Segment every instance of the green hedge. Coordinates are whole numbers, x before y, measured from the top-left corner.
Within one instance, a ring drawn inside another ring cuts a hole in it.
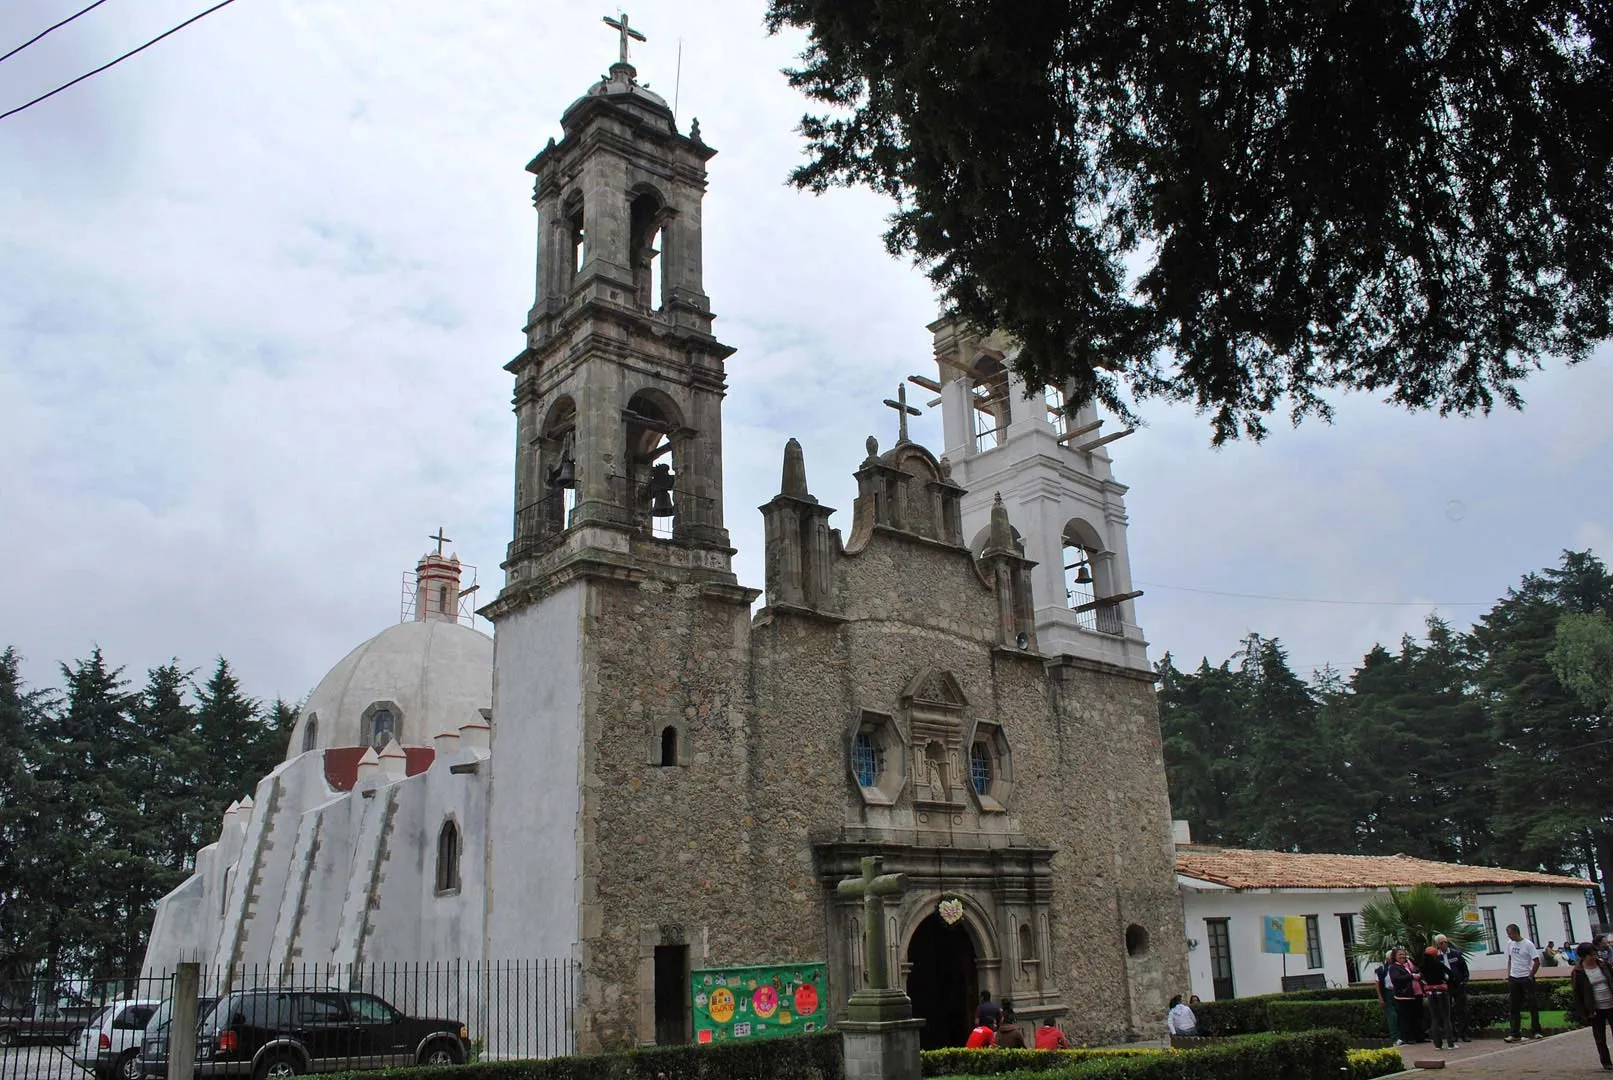
[[[1268,1003],[1267,1011],[1272,1030],[1292,1032],[1336,1029],[1357,1037],[1380,1038],[1386,1033],[1382,1006],[1375,999],[1371,1001],[1292,1001],[1276,1000]]]
[[[1256,1035],[1192,1050],[1145,1054],[1094,1056],[1059,1069],[1021,1073],[1016,1080],[1248,1080],[1337,1080],[1347,1067],[1345,1035],[1336,1031]]]
[[[1005,1048],[979,1049],[946,1048],[921,1052],[922,1076],[965,1076],[982,1077],[1022,1071],[1045,1071],[1094,1058],[1159,1055],[1163,1050],[1139,1048],[1076,1049],[1057,1051]]]
[[[1273,1000],[1279,999],[1281,995],[1261,995],[1244,998],[1233,998],[1201,1003],[1192,1006],[1200,1034],[1222,1036],[1237,1035],[1271,1031],[1268,1007]]]
[[[658,1047],[595,1055],[528,1060],[481,1062],[455,1066],[426,1066],[334,1074],[342,1080],[549,1080],[843,1080],[842,1037],[837,1031],[707,1046]]]
[[[1347,1066],[1350,1080],[1370,1080],[1374,1078],[1404,1071],[1405,1067],[1401,1054],[1393,1047],[1380,1049],[1353,1050],[1347,1051]]]

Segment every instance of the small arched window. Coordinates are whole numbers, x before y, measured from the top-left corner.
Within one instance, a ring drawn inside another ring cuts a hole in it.
[[[1035,960],[1032,931],[1029,923],[1020,923],[1018,930],[1019,958],[1022,963]]]
[[[369,722],[369,745],[378,751],[383,750],[388,743],[396,738],[396,721],[393,712],[386,708],[379,708],[372,713]]]
[[[675,726],[668,725],[661,731],[660,746],[660,764],[664,768],[678,765],[678,732]]]
[[[302,752],[306,753],[312,750],[317,746],[318,736],[318,721],[317,714],[310,713],[305,724],[302,742]]]
[[[989,789],[992,777],[992,764],[990,748],[983,742],[976,741],[970,748],[970,772],[972,784],[977,795],[985,795]]]
[[[1125,935],[1125,942],[1128,955],[1135,958],[1146,955],[1150,942],[1150,936],[1145,928],[1138,924],[1133,923],[1128,926]]]
[[[439,833],[437,849],[436,878],[436,891],[442,893],[457,891],[460,886],[460,863],[461,843],[459,831],[454,821],[446,820]]]
[[[443,584],[438,586],[438,611],[445,614],[449,612],[448,589],[447,585]]]

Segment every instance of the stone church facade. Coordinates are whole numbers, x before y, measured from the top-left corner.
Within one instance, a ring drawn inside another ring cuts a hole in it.
[[[586,1051],[688,1038],[687,972],[704,966],[826,960],[835,1008],[864,980],[859,905],[834,893],[868,853],[906,876],[906,891],[885,909],[891,969],[901,973],[932,1044],[959,1042],[978,990],[1013,999],[1022,1016],[1058,1015],[1073,1039],[1110,1040],[1156,1032],[1170,995],[1187,987],[1186,952],[1152,679],[1132,608],[1120,496],[1100,447],[1083,448],[1040,412],[1008,422],[1030,400],[1004,376],[1005,344],[937,323],[939,387],[949,443],[944,458],[904,438],[884,451],[870,438],[845,536],[809,488],[803,447],[784,447],[779,493],[766,505],[765,595],[736,581],[723,507],[721,410],[729,348],[716,340],[702,279],[700,214],[711,150],[694,126],[686,135],[624,60],[562,116],[564,135],[531,161],[539,223],[539,282],[522,352],[511,362],[517,433],[516,506],[503,590],[482,612],[493,621],[490,746],[458,746],[442,731],[432,758],[413,744],[439,732],[427,716],[381,750],[398,760],[368,776],[393,811],[412,831],[388,841],[359,821],[327,834],[320,858],[348,867],[341,904],[310,888],[310,813],[330,817],[355,797],[299,779],[296,798],[274,792],[311,757],[363,747],[374,706],[345,705],[361,730],[316,730],[306,709],[285,764],[262,783],[243,832],[260,840],[251,869],[208,871],[224,885],[183,885],[164,907],[207,912],[216,888],[235,928],[181,943],[154,932],[150,967],[187,953],[219,963],[257,961],[240,926],[271,917],[292,936],[325,909],[352,911],[354,961],[416,958],[420,947],[476,959],[562,955],[579,965],[575,1044]],[[466,857],[454,889],[426,889],[433,821],[451,814]],[[996,444],[979,443],[975,413],[1003,416]],[[240,864],[244,847],[233,839],[207,865]],[[258,935],[286,955],[297,946],[271,929]],[[297,955],[333,957],[324,935]]]

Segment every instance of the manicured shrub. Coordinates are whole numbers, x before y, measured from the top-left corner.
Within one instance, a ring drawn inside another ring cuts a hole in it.
[[[1279,995],[1262,995],[1245,998],[1235,998],[1201,1003],[1192,1007],[1198,1024],[1200,1034],[1226,1036],[1271,1031],[1268,1006]]]
[[[341,1080],[525,1080],[843,1080],[842,1036],[836,1031],[806,1035],[705,1046],[656,1047],[604,1054],[543,1059],[481,1062],[455,1066],[427,1066],[336,1074]]]
[[[1314,1032],[1255,1035],[1214,1044],[1203,1049],[1124,1057],[1094,1057],[1054,1071],[1018,1074],[1016,1080],[1205,1080],[1337,1080],[1347,1068],[1345,1035],[1336,1031]]]
[[[1399,1051],[1392,1047],[1380,1049],[1352,1050],[1347,1051],[1348,1080],[1369,1080],[1373,1078],[1403,1071],[1405,1067],[1402,1057]]]
[[[965,1076],[982,1077],[1029,1070],[1046,1071],[1093,1058],[1159,1055],[1166,1051],[1146,1048],[1084,1048],[1059,1051],[1040,1051],[1032,1049],[979,1049],[946,1048],[921,1052],[922,1076]]]
[[[1268,1003],[1267,1010],[1271,1027],[1274,1031],[1310,1031],[1326,1029],[1336,1029],[1358,1037],[1379,1038],[1386,1034],[1382,1006],[1375,999],[1371,1001],[1305,1001],[1275,1000]]]

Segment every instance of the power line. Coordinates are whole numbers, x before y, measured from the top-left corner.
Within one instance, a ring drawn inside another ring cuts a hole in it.
[[[62,27],[106,2],[106,0],[95,0],[86,7],[42,31],[29,40],[14,48],[0,57],[1,62],[20,52],[40,40],[53,31]]]
[[[46,100],[63,91],[118,64],[217,10],[234,2],[234,0],[222,0],[220,2],[111,61],[68,82],[22,105],[0,114],[0,121],[10,117]]]
[[[1135,584],[1155,588],[1191,592],[1217,596],[1270,601],[1355,606],[1444,607],[1489,606],[1493,601],[1465,602],[1397,601],[1359,600],[1328,598],[1306,598],[1259,594],[1252,594],[1167,584],[1138,580]]]

